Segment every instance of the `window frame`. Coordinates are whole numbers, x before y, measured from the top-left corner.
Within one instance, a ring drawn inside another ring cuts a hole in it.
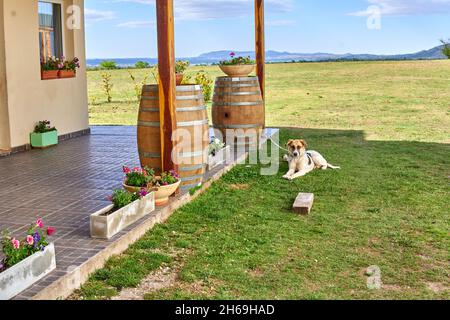
[[[38,0],[37,3],[37,12],[39,17],[39,4],[40,3],[60,4],[60,11],[61,9],[60,15],[60,19],[61,19],[60,23],[61,27],[61,55],[64,56],[65,54],[65,19],[64,15],[65,11],[64,4],[64,0]],[[40,26],[38,23],[38,39],[39,37],[39,32]],[[39,55],[41,55],[41,50],[39,47]],[[43,58],[46,59],[46,57]]]

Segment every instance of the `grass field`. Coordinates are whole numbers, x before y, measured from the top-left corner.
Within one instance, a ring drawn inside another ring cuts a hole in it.
[[[281,141],[299,137],[305,138],[313,148],[320,150],[331,162],[343,166],[341,171],[316,171],[291,183],[280,178],[287,170],[287,164],[282,163],[277,176],[260,176],[260,165],[239,165],[194,201],[177,211],[166,224],[157,226],[120,256],[114,257],[70,298],[77,299],[139,298],[156,299],[450,299],[449,249],[450,191],[450,146],[449,142],[450,114],[450,65],[448,61],[424,62],[328,63],[321,64],[269,65],[268,121],[270,125],[300,125],[301,129],[281,129]],[[93,122],[103,123],[108,111],[115,110],[114,116],[109,115],[110,122],[129,123],[135,118],[136,102],[127,102],[122,93],[122,101],[91,107]],[[312,214],[307,217],[293,215],[290,208],[299,191],[315,193],[316,198]],[[366,269],[373,264],[380,268],[383,285],[380,290],[368,290]],[[91,85],[99,74],[89,73]],[[114,77],[124,76],[124,71],[116,71]],[[91,95],[101,95],[91,86]]]
[[[364,130],[368,140],[399,140],[433,142],[450,142],[449,128],[450,124],[450,61],[367,62],[313,63],[291,64],[273,64],[267,66],[267,126],[296,126],[304,128],[325,129]],[[113,85],[113,103],[105,103],[106,99],[101,89],[101,79],[99,71],[88,72],[91,124],[136,124],[138,106],[133,85],[126,70],[111,71]],[[132,70],[139,83],[149,70]],[[213,77],[220,75],[218,67],[208,67],[204,69]]]

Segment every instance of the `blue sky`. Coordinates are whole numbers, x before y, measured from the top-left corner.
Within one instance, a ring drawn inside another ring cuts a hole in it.
[[[386,54],[409,53],[431,48],[439,44],[440,38],[450,38],[450,0],[266,0],[266,46],[268,50],[286,51],[300,53],[324,52],[335,53],[363,53]],[[222,50],[253,50],[254,34],[253,9],[253,0],[174,0],[176,21],[176,57],[188,57],[211,51]],[[87,54],[88,58],[156,57],[155,0],[85,0],[86,10],[86,24]]]

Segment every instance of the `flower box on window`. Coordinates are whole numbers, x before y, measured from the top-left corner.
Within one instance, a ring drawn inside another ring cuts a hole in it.
[[[57,70],[42,70],[41,73],[41,79],[44,80],[58,79],[59,75],[59,71]]]
[[[73,70],[60,70],[59,73],[59,78],[74,78],[76,75],[75,71]]]

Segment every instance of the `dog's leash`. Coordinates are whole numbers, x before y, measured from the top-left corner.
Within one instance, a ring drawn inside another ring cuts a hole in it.
[[[261,136],[271,141],[274,145],[280,149],[285,151],[289,153],[290,151],[287,149],[283,147],[282,147],[277,143],[269,136],[267,136],[264,134]]]

